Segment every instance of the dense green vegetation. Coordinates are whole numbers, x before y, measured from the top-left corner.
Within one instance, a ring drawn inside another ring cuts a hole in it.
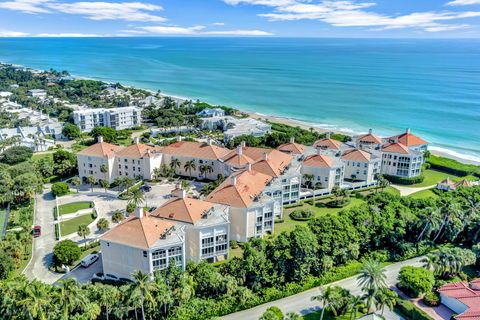
[[[426,269],[421,267],[417,267],[405,266],[400,270],[398,286],[400,288],[411,297],[415,298],[420,296],[420,295],[431,291],[434,285],[435,281],[433,273]]]
[[[480,178],[480,167],[475,165],[464,164],[452,159],[439,156],[431,155],[427,158],[427,163],[429,163],[432,169],[436,169],[448,173],[458,176],[463,176],[474,175]]]
[[[30,160],[32,158],[33,152],[30,147],[20,146],[12,146],[4,151],[0,155],[0,162],[10,165],[13,165]]]

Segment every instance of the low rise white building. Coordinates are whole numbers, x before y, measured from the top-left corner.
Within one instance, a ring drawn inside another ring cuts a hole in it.
[[[302,175],[312,175],[313,177],[312,184],[319,189],[326,189],[330,192],[334,186],[341,186],[344,179],[344,165],[339,158],[323,154],[322,154],[320,150],[316,154],[306,157],[302,164],[301,171]]]
[[[219,108],[207,108],[197,113],[197,116],[204,117],[221,117],[225,116],[225,112],[223,109]]]
[[[387,175],[408,178],[420,176],[423,163],[423,153],[419,151],[409,150],[408,147],[400,143],[389,143],[382,147],[382,158],[381,173]]]
[[[160,153],[161,148],[154,147],[139,143],[139,138],[137,137],[132,145],[119,150],[115,152],[115,157],[113,175],[115,177],[128,177],[152,180],[154,176],[154,169],[159,168],[162,162],[162,153]]]
[[[32,97],[37,98],[41,100],[45,100],[47,97],[47,92],[45,90],[41,89],[30,89],[32,90],[28,90],[28,94]]]
[[[381,158],[375,155],[359,149],[351,149],[346,151],[342,153],[341,159],[344,165],[344,176],[346,179],[350,179],[354,181],[365,181],[368,185],[374,182],[377,174],[380,173],[381,167]]]
[[[122,107],[120,108],[113,108],[107,109],[103,108],[89,109],[77,110],[73,112],[74,123],[80,128],[81,132],[89,132],[94,128],[100,126],[110,127],[117,130],[127,129],[141,125],[141,110],[136,107]]]

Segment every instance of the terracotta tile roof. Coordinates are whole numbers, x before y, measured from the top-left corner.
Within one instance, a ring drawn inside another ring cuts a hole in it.
[[[212,203],[196,199],[186,197],[184,198],[174,198],[170,200],[152,212],[151,211],[151,215],[156,217],[163,218],[170,220],[179,221],[187,223],[194,224],[201,219],[203,215],[207,212],[213,207]]]
[[[151,217],[151,216],[145,214],[141,219],[134,216],[129,218],[103,235],[101,239],[106,241],[110,241],[144,249],[149,249],[169,230],[175,225],[175,221],[169,221]]]
[[[330,138],[325,138],[316,141],[313,146],[316,148],[319,147],[319,148],[323,148],[330,149],[339,150],[341,146],[341,142],[338,141]]]
[[[462,180],[454,184],[455,188],[462,187],[469,187],[473,186],[472,182],[465,179]]]
[[[438,183],[440,185],[446,185],[453,186],[454,184],[454,183],[448,176],[447,178],[443,180]]]
[[[459,320],[480,320],[480,291],[473,290],[469,287],[467,283],[463,282],[456,282],[447,284],[438,289],[439,292],[448,297],[456,299],[462,303],[467,306],[468,309],[464,312],[454,317]]]
[[[179,141],[163,148],[161,152],[167,154],[197,158],[211,160],[218,160],[224,157],[231,150],[206,143],[193,142],[189,141]]]
[[[352,149],[345,151],[341,157],[342,160],[346,160],[364,162],[369,162],[371,159],[372,155],[369,153],[365,151],[357,149]]]
[[[245,165],[250,164],[248,163],[253,164],[255,161],[249,157],[243,154],[239,154],[235,151],[228,153],[223,159],[223,161],[233,167],[238,168],[244,167]]]
[[[239,208],[247,208],[252,204],[256,197],[262,193],[265,187],[272,179],[272,177],[262,173],[252,170],[244,170],[233,174],[229,177],[208,196],[205,200],[210,202],[228,205]],[[235,184],[232,181],[236,179]]]
[[[409,130],[406,130],[408,131],[400,135],[389,138],[389,140],[392,140],[397,141],[402,144],[409,147],[411,146],[422,145],[428,144],[428,142],[415,135],[411,134]]]
[[[315,154],[316,155],[311,155],[306,158],[303,163],[304,166],[316,167],[325,168],[332,168],[333,166],[333,159],[327,155]]]
[[[253,161],[251,162],[247,162],[252,164],[252,168],[256,171],[269,175],[273,177],[278,177],[284,170],[293,160],[292,156],[280,151],[273,149],[262,148],[252,147],[242,147],[241,154],[243,158],[243,162],[248,163],[245,161]],[[237,150],[233,150],[228,154],[224,157],[224,161],[229,161],[239,156]],[[241,158],[234,161],[236,162],[240,162]]]
[[[303,145],[294,142],[291,142],[280,145],[277,149],[277,150],[288,153],[295,154],[303,154],[305,151],[305,149]]]
[[[99,142],[94,144],[79,152],[78,154],[81,155],[100,157],[106,157],[111,158],[116,154],[114,153],[118,152],[124,148],[124,147],[104,142]]]
[[[364,143],[380,144],[382,143],[382,139],[379,137],[371,133],[367,133],[369,134],[362,135],[357,137],[357,141]]]
[[[141,158],[147,156],[151,157],[151,154],[155,153],[156,153],[160,152],[161,148],[160,148],[149,146],[145,144],[133,144],[116,153],[116,155],[121,157],[136,158]],[[152,153],[150,154],[149,155],[149,151]]]
[[[391,143],[387,144],[382,147],[382,151],[385,152],[397,153],[404,154],[408,154],[409,152],[408,148],[404,145],[400,143]]]

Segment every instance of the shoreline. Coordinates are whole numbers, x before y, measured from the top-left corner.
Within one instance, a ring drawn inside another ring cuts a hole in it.
[[[245,111],[237,108],[238,107],[232,107],[254,119],[261,120],[265,120],[278,123],[309,130],[312,128],[319,133],[329,132],[352,136],[363,133],[362,132],[358,132],[343,130],[323,128],[317,124],[291,118],[273,115],[267,115],[256,112]],[[480,156],[471,155],[448,149],[439,147],[433,145],[429,145],[429,150],[432,154],[452,159],[465,164],[480,165]],[[71,74],[71,77],[77,80],[91,80],[100,81],[109,85],[117,83],[119,81],[111,80],[107,81],[90,76],[79,76]],[[187,100],[194,101],[197,99],[175,95],[171,95],[166,92],[160,90],[159,96],[164,97],[170,97],[178,102]],[[157,94],[159,92],[152,89],[143,88],[133,85],[123,85],[124,87],[144,90],[153,94]],[[4,61],[0,61],[0,64],[7,64],[18,67],[27,68],[27,69],[41,72],[46,70],[37,69],[17,64],[8,63]],[[199,100],[211,104],[214,108],[217,104],[203,100]]]

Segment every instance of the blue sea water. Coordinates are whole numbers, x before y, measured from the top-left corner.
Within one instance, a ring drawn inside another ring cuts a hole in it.
[[[396,134],[408,127],[440,149],[445,149],[480,158],[480,40],[356,39],[232,38],[186,38],[110,38],[46,39],[36,38],[0,39],[0,61],[18,64],[41,69],[67,70],[74,75],[127,84],[175,95],[236,107],[242,110],[285,117],[307,122],[320,127],[360,132],[372,127],[380,135]]]

